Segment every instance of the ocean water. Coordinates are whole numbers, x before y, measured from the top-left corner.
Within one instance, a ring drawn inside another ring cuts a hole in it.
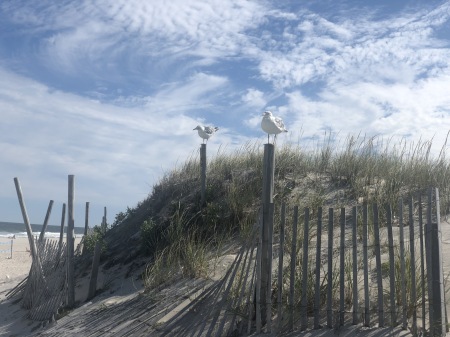
[[[21,223],[4,222],[0,222],[0,238],[8,238],[13,236],[18,237],[27,237],[27,234],[25,224]],[[46,230],[45,237],[50,238],[59,238],[60,234],[60,226],[48,225]],[[42,229],[42,224],[31,224],[32,230],[34,236],[39,236]],[[84,233],[84,227],[74,227],[74,232],[76,236],[82,236]],[[67,230],[67,226],[64,227],[64,234]]]

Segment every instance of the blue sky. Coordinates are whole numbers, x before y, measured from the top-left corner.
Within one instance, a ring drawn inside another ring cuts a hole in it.
[[[216,125],[221,129],[208,143],[208,152],[214,154],[220,147],[231,151],[248,141],[265,141],[265,136],[259,126],[262,112],[267,108],[282,117],[290,132],[281,140],[304,144],[329,132],[345,136],[349,134],[379,135],[415,141],[432,138],[438,152],[450,128],[450,1],[288,1],[216,0],[202,1],[180,0],[98,0],[56,1],[2,0],[0,6],[0,221],[22,221],[13,181],[14,176],[20,179],[31,222],[43,223],[49,199],[56,200],[51,221],[59,225],[61,205],[67,201],[67,175],[75,175],[76,194],[75,225],[84,225],[84,207],[86,200],[91,203],[91,224],[100,223],[104,205],[108,208],[108,221],[112,222],[115,214],[145,198],[162,175],[196,152],[201,141],[192,129],[198,124]]]

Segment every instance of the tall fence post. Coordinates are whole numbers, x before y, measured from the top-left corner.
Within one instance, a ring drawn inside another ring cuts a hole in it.
[[[39,237],[39,241],[42,242],[44,238],[46,229],[48,225],[48,223],[52,209],[52,208],[54,201],[52,200],[50,200],[45,218],[41,232]]]
[[[84,235],[85,237],[88,233],[89,225],[89,210],[90,202],[86,202],[85,209],[85,222]]]
[[[61,222],[60,229],[59,246],[59,251],[58,256],[62,255],[60,254],[63,246],[64,232],[65,217],[66,211],[66,205],[67,204],[63,203],[62,210]]]
[[[74,267],[74,204],[74,175],[68,175],[68,219],[67,242],[67,275],[68,297],[68,307],[73,309],[75,302],[75,290]]]
[[[268,307],[270,301],[268,296],[271,285],[271,276],[272,256],[268,255],[273,251],[269,246],[272,242],[270,235],[273,231],[273,211],[274,167],[274,144],[264,144],[263,182],[262,197],[262,207],[263,211],[262,222],[262,235],[261,258],[261,297],[262,313],[266,313],[272,309]],[[266,320],[267,316],[262,315],[263,319],[263,324]]]
[[[427,267],[427,271],[429,274],[430,286],[429,284],[430,312],[430,330],[432,336],[446,336],[446,330],[445,303],[445,297],[443,284],[442,251],[440,215],[439,196],[438,189],[434,189],[430,188],[428,194],[427,226],[428,234],[428,239],[430,243],[427,249],[430,256],[426,261],[431,263]],[[433,211],[432,207],[434,198],[435,204],[435,221],[433,221]]]
[[[201,176],[201,206],[205,205],[206,199],[206,164],[207,160],[206,153],[206,144],[201,144],[200,152],[200,156]]]

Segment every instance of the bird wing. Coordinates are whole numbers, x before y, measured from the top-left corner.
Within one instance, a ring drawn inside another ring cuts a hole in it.
[[[285,128],[285,127],[284,123],[282,119],[278,117],[274,117],[274,121],[277,126],[278,127],[282,130],[286,129]]]
[[[204,130],[205,132],[206,133],[210,135],[211,135],[215,132],[217,128],[213,127],[206,126]]]

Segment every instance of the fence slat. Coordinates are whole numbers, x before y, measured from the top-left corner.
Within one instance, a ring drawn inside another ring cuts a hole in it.
[[[392,218],[392,210],[391,205],[386,205],[386,216],[388,235],[389,257],[389,279],[390,285],[389,289],[390,299],[390,306],[391,326],[395,326],[397,323],[397,319],[395,299],[395,278],[394,245],[393,239]]]
[[[353,323],[354,325],[358,324],[359,320],[358,321],[359,312],[358,307],[359,309],[358,292],[358,278],[357,243],[357,208],[355,205],[352,210],[353,223],[352,234],[353,266]]]
[[[302,276],[302,281],[301,304],[301,330],[305,330],[307,327],[307,290],[308,272],[308,268],[309,234],[309,208],[305,208],[304,221],[303,243],[303,247]]]
[[[320,329],[320,296],[321,292],[320,290],[321,272],[320,274],[321,266],[321,247],[322,225],[322,207],[319,206],[317,216],[317,233],[316,252],[315,281],[315,291],[314,314],[314,329]]]
[[[377,275],[378,295],[378,317],[379,327],[384,327],[384,312],[383,289],[382,279],[381,262],[381,251],[380,246],[379,223],[379,217],[378,206],[375,202],[373,205],[373,216],[374,234],[375,244],[376,266]]]
[[[418,207],[419,205],[418,213],[419,231],[420,253],[420,265],[421,275],[422,283],[421,281],[422,307],[422,328],[425,332],[426,321],[425,286],[425,273],[424,242],[423,221],[423,217],[422,198],[420,193],[418,196]]]
[[[345,208],[341,208],[340,219],[340,294],[339,317],[339,326],[344,326],[345,302],[345,267],[344,269],[345,263],[345,229],[346,223]]]
[[[332,329],[333,325],[333,313],[332,309],[333,301],[332,297],[333,285],[333,242],[334,238],[333,234],[334,220],[334,209],[329,207],[328,224],[328,250],[327,273],[327,327]]]
[[[416,292],[416,269],[415,246],[415,231],[413,211],[414,211],[413,206],[413,198],[411,195],[409,198],[408,212],[409,210],[409,220],[410,242],[410,248],[411,282],[411,303],[413,304],[417,303]],[[417,308],[412,313],[412,332],[413,336],[417,336]]]
[[[404,199],[400,198],[398,208],[399,229],[400,239],[400,252],[401,282],[401,287],[402,309],[402,328],[405,329],[407,328],[407,313],[406,292],[406,288],[405,269],[406,271],[405,262],[405,250],[404,235],[403,212],[403,200]]]
[[[370,324],[370,308],[369,285],[368,261],[368,207],[367,203],[364,203],[363,208],[363,258],[364,280],[364,302],[365,300],[364,309],[364,325],[369,328]]]
[[[277,286],[278,290],[277,297],[277,317],[278,321],[277,328],[277,332],[280,332],[282,328],[282,311],[283,275],[284,250],[285,233],[286,213],[286,204],[283,202],[281,206],[281,211],[280,232],[279,253],[278,276],[278,282]]]
[[[289,328],[292,332],[294,325],[294,319],[295,287],[295,270],[296,264],[297,248],[297,237],[298,215],[298,206],[295,206],[294,209],[293,221],[292,236],[292,247],[291,251],[290,272],[290,286],[289,309]]]

